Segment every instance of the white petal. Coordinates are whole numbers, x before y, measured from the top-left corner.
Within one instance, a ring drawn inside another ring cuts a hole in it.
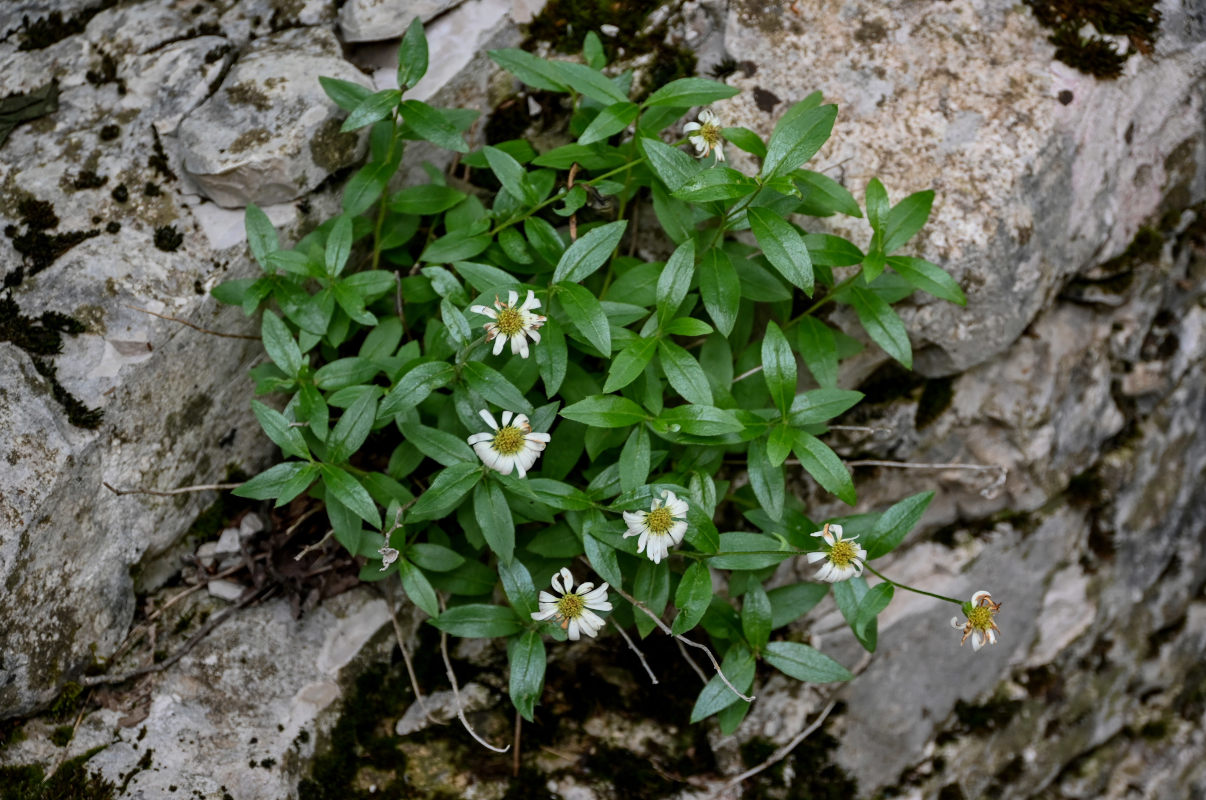
[[[479,416],[483,419],[490,428],[496,431],[499,430],[499,426],[495,418],[489,410],[484,409],[479,412]]]
[[[510,290],[508,293],[508,306],[513,307],[515,306],[518,300],[518,293],[514,290]]]
[[[526,435],[525,439],[530,442],[534,441],[546,444],[551,441],[551,435],[548,433],[534,432]]]
[[[487,432],[474,433],[466,439],[469,445],[475,445],[482,442],[489,442],[494,438],[494,434]]]
[[[826,558],[827,554],[820,551],[810,552],[806,554],[806,561],[811,564]]]
[[[860,561],[865,561],[867,557],[867,551],[860,547],[856,551],[855,558]]]
[[[580,584],[579,584],[575,592],[576,593],[585,597],[594,587],[594,582],[585,582]]]
[[[504,456],[500,454],[495,465],[492,465],[494,469],[504,475],[509,475],[515,467],[515,459],[511,456]]]
[[[963,625],[957,617],[952,617],[950,621],[951,627],[957,629],[962,629]]]
[[[652,543],[650,541],[651,535],[647,528],[641,532],[638,541],[638,554],[645,552],[647,547]]]
[[[528,290],[527,296],[521,307],[521,310],[528,311],[532,309],[541,307],[541,303],[532,290]]]
[[[704,109],[699,112],[698,119],[705,124],[712,124],[717,120],[717,116],[711,109]]]
[[[676,545],[681,542],[688,528],[688,523],[684,521],[679,521],[674,523],[668,532],[669,538],[671,538]]]
[[[989,644],[997,644],[997,635],[995,630],[990,629],[985,632]]]
[[[511,424],[511,421],[514,417],[514,413],[505,409],[502,413],[502,427],[505,427]]]
[[[580,625],[583,631],[593,638],[604,625],[604,620],[600,617],[588,609],[584,609],[581,613],[579,620]]]
[[[528,416],[525,414],[514,414],[511,412],[507,412],[509,418],[513,418],[514,422],[513,421],[514,426],[522,430],[526,428],[530,430],[530,422]]]
[[[565,588],[564,592],[569,593],[573,592],[574,581],[572,573],[568,568],[564,567],[559,570],[559,573],[563,580]]]
[[[473,305],[468,309],[472,312],[480,314],[489,317],[493,319],[497,319],[497,313],[492,309],[488,307],[480,305]]]
[[[972,595],[971,600],[972,607],[980,605],[980,599],[987,599],[991,600],[991,594],[987,591],[981,590]]]
[[[521,357],[525,359],[529,357],[529,349],[526,337],[520,335],[512,339],[512,345],[513,355],[516,351]]]
[[[687,122],[683,127],[683,132],[689,134],[693,132],[701,129],[702,125],[697,122]],[[700,138],[698,137],[690,137],[693,138]]]
[[[601,610],[610,610],[610,604],[607,600],[607,595],[608,583],[603,583],[602,585],[583,595],[583,599],[588,607],[597,608]],[[608,608],[603,608],[604,604]]]
[[[724,162],[725,160],[723,149],[721,144],[717,143],[715,146],[713,151],[715,154],[718,162]]]
[[[525,478],[526,476],[527,468],[520,459],[516,458],[512,462],[513,466],[518,478]],[[502,473],[505,474],[509,474],[511,470],[509,469]]]
[[[830,531],[838,537],[842,537],[843,533],[843,527],[841,524],[831,523],[829,527]]]
[[[533,620],[542,621],[552,618],[556,613],[555,607],[554,609],[544,610],[537,612],[532,612],[531,617]]]
[[[972,635],[973,651],[979,651],[983,646],[985,642],[981,632],[977,630]]]
[[[531,338],[534,343],[538,343],[542,340],[539,333],[534,327],[528,331],[528,334]]]
[[[837,540],[834,537],[829,531],[822,531],[822,538],[830,547],[834,546]]]
[[[628,531],[625,535],[625,537],[639,534],[645,526],[645,519],[647,512],[639,511],[625,511],[622,516],[625,523],[628,527]]]
[[[573,619],[568,622],[567,634],[570,640],[575,641],[579,640],[579,623],[577,619]]]
[[[555,605],[558,599],[547,591],[541,590],[538,597],[541,604],[551,604]]]

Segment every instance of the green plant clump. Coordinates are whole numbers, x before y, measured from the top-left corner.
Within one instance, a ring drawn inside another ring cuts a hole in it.
[[[214,288],[216,298],[262,316],[262,339],[270,361],[252,369],[258,394],[280,397],[275,407],[253,400],[254,413],[286,459],[244,484],[235,494],[285,504],[305,492],[323,501],[335,539],[364,561],[362,580],[398,579],[409,598],[446,635],[505,639],[511,701],[531,721],[545,682],[546,642],[599,635],[605,614],[643,638],[659,627],[669,635],[703,637],[722,666],[696,698],[690,721],[717,716],[722,730],[733,731],[747,712],[759,662],[799,680],[821,683],[849,680],[848,668],[808,645],[775,636],[833,590],[836,603],[867,650],[876,648],[876,618],[902,586],[884,578],[873,587],[862,577],[917,524],[933,492],[914,494],[884,511],[815,521],[786,489],[786,471],[801,468],[826,490],[852,506],[857,495],[849,469],[825,442],[829,423],[863,398],[838,386],[840,362],[862,346],[826,320],[831,308],[847,307],[875,344],[907,369],[913,361],[909,338],[893,306],[919,290],[962,305],[965,295],[943,268],[900,251],[930,216],[933,192],[916,192],[893,205],[879,180],[869,182],[862,205],[838,182],[805,166],[829,138],[838,110],[815,93],[787,109],[767,141],[746,128],[722,126],[706,108],[686,129],[695,158],[668,132],[689,110],[734,96],[737,89],[694,76],[666,83],[639,103],[630,100],[632,73],[608,74],[597,35],[586,36],[587,63],[541,59],[519,49],[491,51],[494,61],[532,89],[569,96],[573,141],[540,153],[522,139],[470,151],[462,135],[477,117],[473,111],[435,108],[406,94],[427,70],[427,43],[417,22],[399,47],[398,89],[379,90],[324,77],[323,89],[348,114],[343,131],[369,127],[370,157],[344,188],[343,211],[286,249],[261,209],[247,208],[248,246],[264,273]],[[429,182],[387,191],[412,140],[423,140],[463,154],[459,163],[492,176],[493,193],[484,195],[425,164]],[[864,244],[799,227],[791,215],[865,218],[870,230]],[[637,256],[635,222],[642,208],[656,216],[668,258],[652,262]],[[995,639],[992,600],[984,593],[961,605],[976,646]],[[818,564],[820,579],[765,589],[777,566],[801,555]],[[758,166],[748,175],[722,160],[729,146],[745,151]]]

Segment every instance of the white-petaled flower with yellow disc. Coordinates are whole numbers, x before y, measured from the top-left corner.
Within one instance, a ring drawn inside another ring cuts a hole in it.
[[[662,492],[662,499],[653,498],[650,511],[623,512],[623,517],[628,529],[623,538],[638,536],[638,553],[644,552],[650,560],[657,564],[668,555],[670,548],[680,543],[688,527],[685,517],[689,507],[684,500],[677,498],[673,492],[667,490]]]
[[[722,128],[717,115],[709,109],[703,109],[698,116],[698,122],[691,122],[684,125],[683,132],[688,135],[689,142],[695,147],[697,157],[701,158],[714,151],[718,162],[724,162]]]
[[[1001,603],[993,602],[989,592],[981,590],[972,595],[970,604],[964,606],[967,619],[961,624],[957,616],[951,619],[952,627],[964,631],[960,642],[961,646],[971,635],[973,644],[973,651],[978,651],[986,644],[996,644],[1000,630],[992,617],[999,610]]]
[[[539,611],[531,613],[532,620],[541,621],[553,619],[567,632],[569,640],[577,641],[582,633],[594,638],[605,622],[592,611],[612,611],[612,606],[607,597],[608,584],[604,582],[597,588],[590,582],[583,583],[574,591],[572,574],[568,568],[563,568],[550,579],[555,595],[544,590],[539,593]]]
[[[823,539],[827,547],[820,551],[808,553],[806,557],[809,563],[825,561],[816,574],[816,579],[833,583],[840,582],[861,575],[867,553],[855,540],[857,536],[844,538],[842,525],[826,523],[821,530],[810,535]]]
[[[551,439],[550,434],[533,432],[527,416],[509,411],[502,411],[502,427],[488,410],[483,410],[478,413],[494,432],[473,433],[467,440],[485,465],[507,476],[514,470],[521,479],[526,475]]]
[[[509,339],[511,344],[511,352],[525,358],[529,356],[528,336],[535,343],[539,343],[540,337],[538,330],[547,319],[543,316],[532,313],[532,309],[539,308],[541,304],[532,290],[528,290],[527,296],[522,305],[515,307],[518,300],[518,292],[511,290],[508,295],[508,301],[504,303],[496,297],[493,308],[480,305],[470,306],[470,311],[489,317],[494,320],[484,324],[487,341],[494,341],[493,355],[500,354]]]

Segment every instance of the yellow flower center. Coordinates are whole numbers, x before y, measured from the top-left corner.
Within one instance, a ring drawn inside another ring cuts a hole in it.
[[[523,313],[513,308],[505,307],[498,311],[496,326],[499,332],[504,335],[510,337],[521,333],[524,326]]]
[[[993,623],[991,608],[984,606],[977,606],[968,614],[968,619],[973,629],[983,631],[991,629]]]
[[[698,134],[710,148],[714,148],[722,142],[722,130],[720,126],[714,123],[704,123],[699,130]]]
[[[673,526],[674,520],[671,512],[668,507],[663,506],[648,512],[646,519],[646,523],[651,532],[657,534],[667,534]]]
[[[558,617],[566,621],[578,618],[582,613],[585,606],[585,602],[582,596],[572,593],[567,593],[557,601]]]
[[[850,566],[855,560],[857,552],[857,548],[854,542],[850,540],[840,540],[831,549],[829,555],[829,559],[835,566],[842,567]]]
[[[515,426],[509,425],[498,430],[493,438],[492,447],[495,451],[503,455],[515,455],[523,449],[525,441],[523,432]]]

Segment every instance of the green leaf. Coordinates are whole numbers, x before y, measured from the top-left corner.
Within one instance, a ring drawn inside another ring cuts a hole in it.
[[[759,135],[745,127],[729,127],[722,130],[724,138],[739,148],[759,158],[764,158],[766,154],[766,145]]]
[[[333,276],[338,275],[342,272],[350,255],[353,237],[351,219],[349,215],[344,214],[337,217],[328,236],[325,251],[325,265],[328,274]]]
[[[877,234],[877,238],[882,239],[882,228],[889,210],[889,199],[883,184],[876,178],[872,178],[867,185],[865,192],[865,199],[868,221]]]
[[[332,463],[344,462],[357,452],[367,439],[376,418],[377,406],[376,393],[364,393],[350,408],[345,411],[331,432],[326,442],[328,448],[327,460]]]
[[[612,362],[603,390],[608,393],[616,391],[626,386],[642,374],[645,368],[651,360],[658,347],[658,340],[638,337],[624,346],[616,355]]]
[[[892,268],[911,285],[934,296],[962,306],[967,305],[966,297],[956,281],[942,268],[924,259],[900,256],[887,257],[887,264]]]
[[[807,170],[797,170],[791,176],[803,195],[802,201],[797,213],[821,217],[830,216],[835,213],[840,213],[857,218],[862,217],[861,209],[851,193],[837,181],[821,173]]]
[[[672,194],[694,177],[702,168],[697,162],[684,152],[653,138],[639,137],[637,142],[651,169]]]
[[[396,564],[404,591],[411,602],[432,617],[439,617],[440,609],[436,593],[428,579],[419,568],[412,564],[404,558],[399,558]]]
[[[759,503],[772,520],[782,520],[785,498],[785,474],[782,465],[772,465],[767,455],[765,440],[759,438],[750,442],[747,458],[747,466],[751,486]]]
[[[517,200],[529,205],[534,204],[537,199],[534,190],[528,180],[525,169],[515,158],[498,148],[485,146],[483,152],[490,167],[506,191]]]
[[[423,138],[441,147],[463,153],[468,153],[468,147],[459,131],[445,117],[432,107],[418,100],[403,100],[400,105],[403,119],[407,125]]]
[[[676,248],[663,269],[658,279],[656,291],[658,310],[658,323],[664,326],[674,315],[688,293],[695,270],[695,239],[689,238]]]
[[[398,54],[397,84],[403,91],[419,82],[427,72],[429,59],[428,46],[421,18],[417,15],[411,22],[401,41]]]
[[[866,596],[869,590],[865,579],[860,576],[833,584],[833,593],[835,602],[843,616],[853,631],[858,619],[858,614],[862,599]],[[877,619],[864,625],[862,636],[856,632],[856,637],[868,652],[874,652],[877,645],[878,630]]]
[[[636,104],[626,101],[621,101],[608,106],[599,113],[579,138],[579,143],[585,145],[604,140],[628,127],[638,116],[639,108]]]
[[[374,527],[381,528],[381,518],[377,507],[366,489],[351,474],[338,467],[324,464],[320,466],[324,486],[341,503],[358,516]]]
[[[583,47],[583,55],[588,65],[595,69],[602,69],[606,64],[606,55],[601,41],[598,35],[593,31],[588,31],[584,38]]]
[[[607,317],[598,299],[586,288],[576,283],[563,282],[556,284],[558,298],[576,328],[604,357],[609,357],[611,352],[611,335]]]
[[[909,195],[891,209],[883,220],[882,243],[882,250],[885,254],[893,252],[914,236],[924,225],[930,214],[935,194],[931,189]]]
[[[912,357],[911,346],[908,335],[903,323],[888,303],[872,291],[858,286],[850,286],[850,303],[854,308],[860,322],[870,337],[874,341],[890,356],[907,368],[912,369]]]
[[[406,550],[406,556],[416,565],[425,570],[437,572],[446,572],[454,570],[461,566],[465,561],[464,557],[447,547],[432,543],[419,542],[412,545]]]
[[[350,132],[374,123],[388,116],[398,104],[402,95],[398,90],[385,89],[366,96],[351,112],[342,124],[341,132]]]
[[[556,395],[565,377],[568,366],[568,353],[565,338],[558,323],[550,317],[546,321],[542,331],[541,345],[535,348],[537,364],[548,398]]]
[[[714,675],[701,692],[691,712],[690,721],[695,723],[741,700],[718,675]],[[733,645],[725,655],[721,665],[721,670],[730,683],[746,693],[753,682],[756,664],[755,655],[742,645]]]
[[[828,139],[837,115],[837,106],[827,105],[796,112],[803,104],[798,104],[781,117],[774,130],[767,147],[767,154],[760,174],[766,180],[790,174],[813,156]]]
[[[560,481],[544,478],[528,478],[527,485],[536,499],[552,508],[559,510],[586,510],[592,507],[592,501],[584,492]]]
[[[451,208],[464,199],[466,195],[451,187],[434,184],[422,184],[402,189],[391,196],[388,205],[390,209],[402,214],[423,215],[433,215]]]
[[[515,48],[488,51],[488,55],[500,66],[517,77],[520,81],[534,88],[556,92],[567,92],[567,87],[562,78],[554,69],[552,62],[538,58],[525,51]]]
[[[359,84],[339,79],[322,76],[318,79],[324,91],[331,100],[344,111],[351,112],[361,105],[373,93],[371,89]]]
[[[685,405],[664,409],[657,419],[669,426],[675,426],[683,433],[699,436],[721,436],[727,434],[740,432],[744,427],[733,410],[704,405]]]
[[[665,334],[696,337],[711,334],[715,329],[707,323],[691,317],[680,317],[669,322],[664,329]]]
[[[805,644],[790,642],[773,642],[768,645],[764,657],[769,664],[789,676],[799,680],[814,683],[824,683],[850,680],[853,676],[845,667],[831,658]]]
[[[765,591],[760,583],[754,583],[743,597],[741,619],[743,633],[748,644],[757,652],[761,652],[767,644],[772,627],[772,607]]]
[[[776,629],[797,620],[818,604],[828,593],[829,586],[825,583],[797,583],[770,590],[768,595],[772,608],[772,629]]]
[[[508,639],[507,649],[509,668],[509,693],[513,704],[520,715],[529,722],[534,721],[534,706],[542,694],[547,662],[546,650],[540,632],[536,630],[528,630],[517,636]]]
[[[608,78],[600,72],[586,65],[563,61],[550,62],[561,81],[582,95],[605,105],[624,102],[629,98]]]
[[[669,382],[682,397],[693,404],[708,406],[713,405],[713,396],[706,374],[696,359],[687,350],[668,340],[661,340],[657,345],[663,369]]]
[[[802,237],[796,228],[785,219],[766,208],[749,208],[747,214],[752,232],[770,263],[789,282],[811,296],[814,286],[814,280],[811,257]]]
[[[504,409],[533,414],[533,408],[521,392],[498,371],[482,362],[470,361],[462,365],[462,374],[470,388],[492,403]]]
[[[767,438],[767,458],[770,465],[774,467],[780,467],[788,456],[795,441],[794,431],[785,423],[771,428]]]
[[[798,321],[797,336],[797,344],[801,357],[819,385],[828,388],[836,387],[838,378],[838,360],[836,342],[832,331],[825,323],[810,316],[804,316]]]
[[[796,430],[793,450],[805,470],[824,488],[849,505],[855,505],[856,495],[852,480],[848,470],[838,457],[829,447],[814,436],[802,430]]]
[[[401,425],[401,430],[406,439],[424,455],[447,467],[459,463],[473,463],[477,457],[463,438],[439,429],[425,426],[416,422]]]
[[[622,586],[622,574],[619,567],[616,551],[588,533],[583,534],[583,543],[586,557],[596,572],[610,584],[616,586]]]
[[[679,108],[708,105],[719,100],[730,98],[739,93],[738,89],[718,82],[696,77],[688,77],[672,81],[656,90],[644,101],[643,106],[667,106]]]
[[[458,463],[446,468],[437,474],[429,487],[418,499],[408,513],[407,520],[418,521],[443,518],[455,510],[462,500],[482,477],[481,467],[475,463]]]
[[[797,395],[792,402],[789,421],[792,426],[799,427],[823,423],[845,412],[863,399],[863,394],[856,391],[833,389],[817,389]]]
[[[467,604],[449,608],[430,622],[435,626],[446,633],[464,638],[490,638],[511,636],[522,631],[523,625],[511,608],[487,604]]]
[[[785,560],[794,556],[794,552],[783,549],[783,545],[778,539],[762,534],[736,532],[720,534],[719,554],[710,559],[710,566],[720,569],[739,570],[757,570],[776,565]]]
[[[654,614],[660,617],[664,611],[669,598],[669,562],[656,564],[642,557],[638,567],[633,586],[633,595],[640,601]],[[643,639],[656,628],[656,622],[643,612],[633,612],[639,634]]]
[[[616,395],[594,395],[563,408],[560,413],[562,417],[594,427],[603,428],[619,428],[638,424],[650,418],[649,414],[632,400]]]
[[[518,560],[513,560],[509,564],[499,563],[498,570],[505,593],[512,607],[521,619],[529,619],[532,613],[538,610],[536,589],[528,569]]]
[[[768,321],[765,335],[762,342],[761,353],[763,368],[763,376],[770,392],[773,403],[783,416],[788,416],[796,392],[797,380],[797,366],[794,354],[780,328],[774,321]]]
[[[644,486],[648,478],[651,465],[651,449],[649,433],[645,425],[637,425],[630,434],[622,450],[618,464],[622,492],[630,492]]]
[[[428,244],[420,256],[421,261],[436,263],[463,261],[479,254],[490,245],[491,238],[488,234],[480,233],[474,234],[472,228],[461,228],[452,231]]]
[[[862,537],[861,541],[869,560],[881,557],[892,551],[919,522],[934,495],[933,490],[910,496],[892,506],[879,516],[870,532]]]
[[[287,457],[294,456],[303,459],[310,459],[310,453],[303,436],[297,428],[291,426],[289,420],[279,412],[253,399],[251,405],[254,413],[268,437],[281,448],[282,454]]]
[[[482,529],[482,533],[491,550],[497,554],[502,565],[508,565],[512,562],[515,542],[515,531],[510,508],[500,486],[493,481],[486,481],[477,484],[474,490],[474,509],[476,518]]]
[[[301,352],[293,336],[283,321],[272,312],[266,310],[262,317],[261,336],[264,347],[273,362],[290,377],[297,377],[305,363]]]
[[[297,461],[291,461],[274,465],[233,490],[235,496],[261,500],[268,499],[278,499],[277,507],[291,500],[307,488],[317,476],[318,468],[315,464]]]
[[[354,216],[358,215],[369,209],[383,193],[390,179],[396,170],[397,164],[380,161],[371,161],[359,169],[345,185],[342,206],[345,213]]]
[[[427,396],[456,377],[456,369],[449,363],[442,361],[427,361],[416,365],[400,378],[394,387],[381,403],[379,414],[388,417],[415,406],[427,399]]]
[[[266,214],[256,204],[249,204],[245,210],[245,227],[249,246],[256,261],[262,266],[267,267],[268,255],[280,249],[278,234]]]
[[[894,593],[894,587],[891,583],[883,582],[870,589],[860,602],[856,619],[852,626],[856,636],[861,639],[866,635],[867,628],[890,603]]]
[[[719,332],[727,337],[733,330],[740,304],[741,290],[738,274],[727,254],[719,248],[714,248],[704,254],[697,268],[701,293],[705,307]]]
[[[814,266],[828,267],[841,266],[850,266],[862,263],[865,257],[862,251],[850,241],[842,237],[829,234],[805,234],[803,238],[808,249]]]
[[[556,283],[566,282],[579,283],[589,276],[606,263],[619,243],[627,227],[627,220],[622,220],[594,228],[574,242],[562,255],[554,271],[553,280]]]
[[[683,574],[675,594],[674,603],[680,612],[672,624],[672,634],[680,635],[694,628],[702,618],[708,607],[714,592],[710,573],[706,564],[698,561],[691,564]]]
[[[739,199],[754,193],[758,188],[756,182],[733,169],[726,167],[715,167],[702,170],[671,192],[672,197],[689,202],[698,203]]]

